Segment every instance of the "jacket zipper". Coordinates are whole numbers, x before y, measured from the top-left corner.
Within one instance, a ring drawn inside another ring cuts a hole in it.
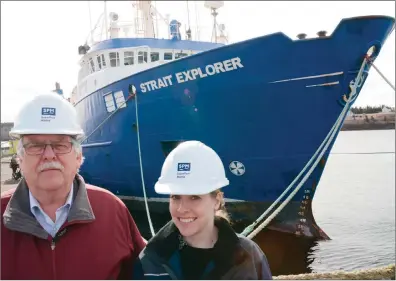
[[[53,279],[57,279],[56,262],[56,257],[55,253],[56,243],[57,242],[59,237],[63,236],[66,232],[67,227],[70,225],[70,221],[69,223],[65,223],[58,232],[51,240],[50,243],[52,258],[52,263]],[[76,221],[72,223],[87,223],[84,221]]]
[[[51,240],[51,246],[52,262],[53,278],[54,279],[56,280],[57,279],[56,272],[56,268],[55,251],[56,244],[55,239],[56,237]]]
[[[56,262],[56,251],[55,253],[56,244],[59,238],[60,237],[66,233],[66,228],[64,225],[58,232],[51,240],[50,247],[51,245],[52,263],[53,275],[53,279],[57,279]]]

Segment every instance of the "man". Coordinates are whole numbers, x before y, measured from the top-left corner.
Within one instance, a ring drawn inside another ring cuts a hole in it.
[[[54,94],[39,95],[24,106],[17,117],[10,135],[20,139],[17,152],[21,170],[24,177],[15,189],[8,191],[1,195],[2,226],[1,231],[1,279],[127,279],[131,277],[134,260],[145,246],[145,242],[141,236],[127,208],[115,195],[101,188],[87,184],[77,172],[83,161],[82,150],[79,141],[83,137],[83,132],[79,125],[74,107],[64,99]]]
[[[17,169],[19,165],[17,162],[16,156],[14,153],[10,161],[10,168],[11,168],[13,172],[13,176],[15,174]]]

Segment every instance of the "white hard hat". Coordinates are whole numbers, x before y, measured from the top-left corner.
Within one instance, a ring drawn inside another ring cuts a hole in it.
[[[201,142],[197,141],[186,141],[177,146],[167,157],[163,165],[160,178],[155,185],[155,191],[159,194],[186,195],[201,195],[209,193],[230,184],[225,175],[225,171],[222,161],[215,151]]]
[[[9,134],[12,138],[19,138],[23,135],[32,134],[59,134],[80,137],[84,135],[84,133],[78,121],[77,113],[73,105],[55,93],[49,93],[47,94],[42,94],[37,96],[23,106],[15,119],[14,125]]]

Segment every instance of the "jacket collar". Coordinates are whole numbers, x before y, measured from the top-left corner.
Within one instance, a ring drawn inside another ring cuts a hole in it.
[[[149,240],[146,246],[146,251],[153,251],[156,255],[162,259],[168,260],[171,256],[178,248],[179,243],[178,238],[179,232],[175,224],[171,220],[159,230],[156,235]]]
[[[16,188],[11,198],[8,203],[3,216],[3,222],[5,227],[11,230],[27,233],[47,240],[48,234],[41,226],[30,211],[29,190],[25,179],[22,179]],[[67,221],[67,223],[71,223],[75,221],[83,221],[87,222],[95,220],[95,217],[89,201],[85,183],[82,177],[77,174],[73,182],[73,203],[71,206]]]
[[[29,189],[29,197],[30,209],[33,214],[35,214],[35,210],[39,209],[41,212],[42,210],[39,203],[35,197],[33,195]],[[73,196],[73,185],[72,183],[70,192],[68,194],[65,204],[59,208],[59,209],[63,207],[67,207],[68,211],[69,210],[72,204]]]

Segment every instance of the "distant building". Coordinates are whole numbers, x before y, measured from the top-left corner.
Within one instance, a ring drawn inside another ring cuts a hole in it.
[[[4,141],[4,143],[2,140],[1,145],[1,157],[7,156],[11,155],[11,151],[10,150],[11,146],[9,142],[8,141]]]
[[[14,125],[14,123],[12,122],[4,122],[6,123],[1,123],[1,141],[8,141],[10,140],[9,133],[12,128]]]
[[[382,112],[383,113],[388,113],[392,112],[392,109],[390,107],[384,106],[383,105]]]

